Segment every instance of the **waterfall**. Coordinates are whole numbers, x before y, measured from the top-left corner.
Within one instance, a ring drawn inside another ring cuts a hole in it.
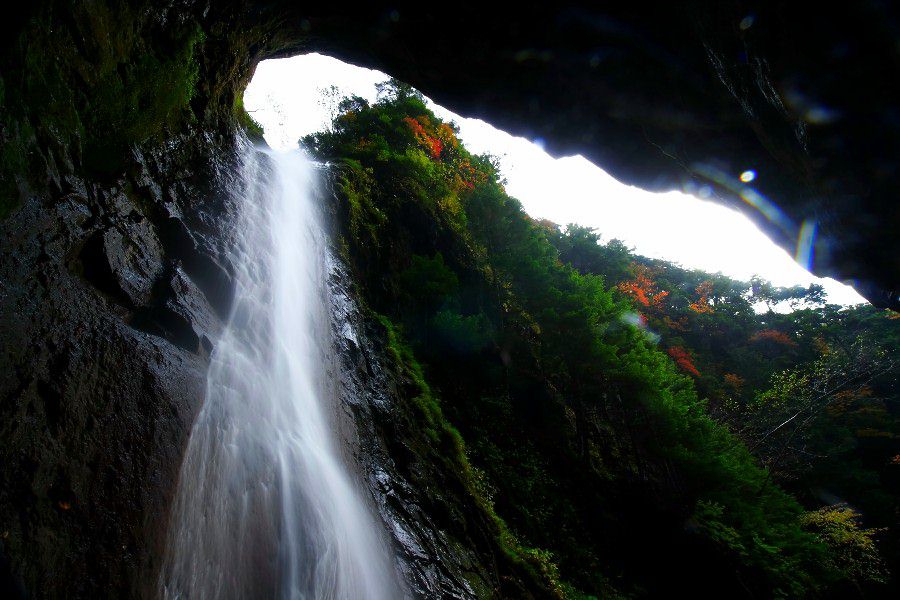
[[[302,154],[249,151],[244,167],[242,207],[235,234],[236,291],[231,315],[211,358],[205,401],[192,430],[173,507],[158,593],[165,598],[256,598],[365,599],[396,598],[399,594],[393,562],[380,524],[369,510],[350,467],[343,461],[337,426],[337,400],[326,267],[329,251],[315,198],[316,169]]]

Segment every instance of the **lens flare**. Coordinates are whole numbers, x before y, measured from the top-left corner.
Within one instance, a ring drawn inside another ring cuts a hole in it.
[[[808,218],[803,220],[798,236],[795,259],[797,263],[807,270],[811,270],[813,265],[814,255],[814,247],[817,228],[817,222]]]
[[[793,222],[776,204],[749,185],[745,185],[744,176],[750,172],[756,178],[756,173],[752,171],[747,171],[740,176],[740,183],[719,168],[705,163],[696,163],[693,167],[695,172],[713,182],[730,191],[741,198],[744,202],[759,212],[762,216],[792,237],[797,234],[797,227]]]

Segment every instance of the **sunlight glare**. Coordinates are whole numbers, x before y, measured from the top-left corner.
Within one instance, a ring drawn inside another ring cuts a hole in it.
[[[489,153],[499,158],[508,193],[521,201],[528,214],[563,224],[573,223],[596,228],[606,241],[617,237],[643,256],[668,260],[689,268],[721,273],[745,281],[756,274],[779,286],[806,285],[815,282],[824,286],[830,303],[849,305],[866,302],[854,289],[832,279],[816,278],[764,234],[743,214],[722,205],[680,192],[653,193],[621,183],[579,155],[555,159],[543,151],[542,144],[509,135],[480,120],[461,117],[430,102],[437,116],[458,123],[462,140],[474,154]],[[267,61],[260,63],[243,99],[250,114],[264,127],[266,140],[273,148],[292,148],[301,136],[326,128],[341,96],[354,94],[373,102],[376,98],[376,84],[388,78],[382,73],[350,65],[322,55],[313,54]],[[760,210],[768,209],[775,223],[784,217],[773,203],[745,185],[758,177],[756,172],[748,169],[738,177],[744,184],[740,196]],[[796,259],[809,266],[814,229],[804,223]],[[709,197],[711,190],[699,188],[696,194]]]

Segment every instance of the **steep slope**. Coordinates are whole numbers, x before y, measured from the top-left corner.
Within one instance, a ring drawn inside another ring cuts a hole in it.
[[[758,467],[743,444],[710,418],[692,383],[654,343],[627,302],[595,275],[582,275],[561,263],[544,227],[529,220],[517,202],[506,195],[489,158],[472,156],[460,145],[451,126],[436,119],[413,90],[394,81],[374,106],[357,97],[344,100],[330,130],[303,140],[317,155],[335,165],[340,202],[336,208],[345,251],[368,305],[387,316],[422,365],[432,400],[458,429],[483,483],[474,493],[488,497],[514,537],[558,569],[563,593],[656,595],[674,590],[701,597],[817,594],[846,575],[823,564],[829,551],[801,527],[801,507]]]
[[[140,597],[151,593],[178,463],[202,395],[209,353],[230,302],[229,245],[235,168],[244,144],[240,129],[255,133],[239,98],[256,62],[265,57],[342,47],[360,61],[354,47],[390,30],[391,13],[375,9],[350,23],[332,16],[306,19],[279,2],[44,2],[22,5],[4,18],[0,78],[0,258],[3,358],[0,362],[0,578],[5,586],[40,597]],[[542,311],[572,289],[567,272],[550,268],[540,285],[517,290],[507,276],[520,265],[545,270],[550,253],[510,202],[495,194],[481,223],[510,222],[520,227],[519,246],[494,265],[480,253],[494,231],[469,232],[480,245],[464,243],[463,209],[415,184],[404,187],[402,197],[447,204],[449,224],[405,201],[388,221],[395,232],[379,236],[380,208],[368,201],[366,172],[350,163],[342,207],[345,235],[360,246],[345,256],[361,288],[359,298],[389,319],[364,318],[373,364],[384,364],[381,409],[357,409],[364,427],[361,456],[382,451],[399,465],[390,480],[411,482],[399,491],[384,483],[384,498],[404,498],[390,510],[412,514],[425,550],[399,544],[417,570],[411,577],[423,591],[448,580],[452,589],[509,596],[571,593],[554,572],[579,589],[641,591],[652,576],[687,587],[700,581],[711,590],[735,590],[734,565],[741,548],[719,549],[749,531],[774,524],[776,543],[791,547],[798,561],[775,567],[763,557],[769,538],[739,540],[761,559],[740,576],[765,590],[806,582],[809,537],[797,532],[790,517],[799,508],[770,485],[763,496],[772,520],[720,510],[733,505],[734,488],[712,489],[708,481],[761,480],[747,458],[703,416],[689,420],[698,439],[708,441],[733,463],[692,464],[696,448],[684,448],[687,463],[713,473],[696,481],[670,463],[686,433],[656,425],[674,422],[669,412],[703,413],[667,358],[643,351],[626,325],[609,326],[619,341],[653,364],[637,373],[618,373],[602,407],[568,399],[589,397],[610,385],[607,376],[581,378],[582,370],[558,378],[559,364],[598,356],[578,353],[584,322],[605,323],[628,308],[597,283],[572,284],[582,297],[557,315]],[[881,291],[891,292],[893,270],[880,253],[869,265],[858,242],[871,240],[883,222],[879,195],[850,228],[840,269],[879,282]],[[403,42],[377,51],[399,70],[407,63],[411,80],[440,73],[416,64]],[[416,287],[415,274],[439,273],[418,312],[400,313]],[[449,185],[475,188],[489,168],[476,162]],[[627,156],[648,185],[661,161],[640,162],[638,151]],[[407,160],[427,172],[435,152],[434,139]],[[457,35],[457,27],[413,28],[417,35]],[[459,306],[442,306],[455,276]],[[461,430],[473,459],[466,461],[451,422]],[[404,293],[389,274],[410,269]],[[483,381],[459,381],[449,374],[468,369]],[[702,566],[683,551],[697,540]],[[574,519],[557,497],[576,498]],[[890,242],[869,244],[892,258]],[[544,55],[524,54],[526,68]],[[554,333],[554,348],[537,340]],[[598,357],[610,361],[609,347],[601,346]],[[651,110],[633,121],[647,124]],[[364,384],[375,370],[357,374]]]

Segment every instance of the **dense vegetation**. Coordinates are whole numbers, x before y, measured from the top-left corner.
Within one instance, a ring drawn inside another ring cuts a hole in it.
[[[330,129],[301,140],[312,154],[334,165],[341,250],[360,281],[360,295],[383,323],[396,357],[415,380],[428,432],[436,448],[452,457],[480,506],[495,521],[499,544],[511,558],[529,566],[549,594],[569,597],[666,595],[774,597],[855,593],[883,589],[887,577],[875,538],[896,519],[897,454],[896,385],[892,354],[900,329],[889,316],[870,308],[843,310],[822,304],[821,289],[776,289],[759,280],[746,284],[637,257],[616,241],[602,245],[593,230],[533,221],[506,192],[493,159],[466,152],[453,125],[439,121],[413,89],[391,81],[372,105],[359,97],[342,100]],[[808,303],[809,307],[787,314],[754,312],[756,302]]]

